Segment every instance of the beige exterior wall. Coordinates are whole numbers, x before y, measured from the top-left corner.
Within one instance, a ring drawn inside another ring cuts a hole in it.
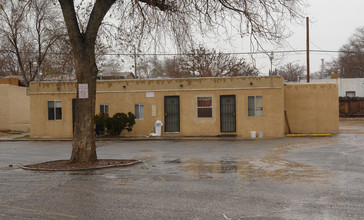
[[[180,133],[165,133],[163,128],[162,135],[193,136],[212,136],[228,134],[244,137],[250,137],[250,131],[263,131],[266,137],[282,137],[284,133],[284,102],[283,79],[279,77],[272,77],[272,87],[270,87],[270,77],[262,77],[256,78],[241,77],[237,78],[217,78],[183,79],[141,80],[101,81],[97,82],[96,114],[100,111],[99,104],[109,104],[109,112],[111,116],[118,112],[134,112],[135,104],[144,104],[144,119],[137,119],[132,132],[123,131],[122,135],[139,136],[144,136],[149,132],[156,120],[161,120],[164,124],[164,96],[179,96],[180,102]],[[72,137],[72,98],[76,97],[75,82],[49,83],[45,82],[41,83],[33,82],[30,87],[31,103],[31,137]],[[235,95],[236,105],[236,132],[220,133],[220,95]],[[248,117],[248,96],[263,96],[263,117]],[[212,97],[212,118],[197,118],[197,97]],[[48,121],[47,102],[51,100],[62,100],[62,120],[56,121]],[[156,110],[156,115],[152,117],[152,105]],[[153,95],[153,97],[147,97],[147,93]]]
[[[338,88],[338,84],[287,84],[284,89],[285,101],[285,108],[287,111],[288,120],[292,133],[336,133],[339,129],[339,109]]]
[[[32,82],[29,88],[30,96],[30,103],[31,113],[30,118],[31,124],[30,128],[32,137],[72,137],[73,133],[72,122],[72,99],[76,97],[76,84],[73,82],[63,82],[59,83],[55,82],[43,82],[45,83]],[[62,120],[48,120],[48,101],[62,101]]]
[[[0,130],[28,131],[29,131],[30,127],[30,99],[27,95],[27,88],[10,85],[2,84],[0,87],[0,101],[1,105],[0,112]]]
[[[200,136],[213,136],[227,134],[235,134],[242,137],[250,137],[250,131],[263,131],[266,137],[279,137],[284,135],[284,126],[283,109],[284,105],[283,98],[283,90],[278,88],[276,89],[253,89],[255,90],[234,89],[211,91],[200,91],[154,92],[154,98],[146,98],[146,92],[122,93],[111,94],[107,93],[97,95],[97,107],[101,104],[109,104],[110,111],[110,115],[120,112],[134,112],[134,108],[135,104],[144,104],[144,119],[136,119],[136,124],[132,132],[123,132],[122,135],[127,135],[136,136],[145,135],[149,132],[156,120],[161,120],[165,125],[164,118],[164,96],[179,96],[180,100],[180,131],[178,134],[174,133],[165,133],[163,128],[163,135]],[[220,132],[220,95],[235,95],[236,105],[236,132],[231,132],[224,133]],[[247,104],[249,95],[253,96],[256,95],[263,96],[263,117],[248,117],[248,109]],[[197,97],[212,97],[212,118],[197,118]],[[152,117],[152,105],[156,105],[156,116]],[[273,129],[272,126],[278,126]],[[100,112],[98,108],[96,112]]]
[[[10,85],[3,84],[1,85],[0,83],[0,101],[1,105],[0,110],[0,130],[9,130],[9,119],[8,114],[9,116],[9,107],[8,109],[9,103],[9,99],[8,94]]]
[[[100,113],[100,104],[108,104],[110,116],[118,112],[134,112],[135,104],[144,104],[144,119],[136,119],[136,123],[131,133],[124,131],[121,135],[132,136],[145,136],[149,132],[156,120],[161,120],[165,124],[164,100],[165,96],[178,96],[180,103],[180,131],[176,133],[167,133],[162,129],[162,136],[205,136],[234,135],[241,137],[250,138],[250,131],[263,131],[266,138],[274,138],[284,136],[286,125],[283,109],[287,109],[288,120],[293,133],[333,133],[338,132],[338,89],[337,84],[294,84],[284,85],[282,77],[272,77],[272,88],[269,77],[252,78],[248,77],[239,77],[235,78],[215,78],[181,79],[137,80],[97,81],[96,113]],[[34,82],[30,84],[31,116],[31,137],[72,137],[72,99],[76,98],[76,82]],[[236,132],[224,133],[220,131],[220,99],[221,95],[234,95],[236,102]],[[263,117],[248,117],[248,96],[263,96]],[[197,118],[197,97],[212,97],[212,118]],[[62,101],[62,120],[48,120],[48,101]]]

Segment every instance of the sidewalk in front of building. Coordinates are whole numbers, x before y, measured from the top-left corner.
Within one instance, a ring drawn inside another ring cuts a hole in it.
[[[9,141],[20,140],[29,139],[30,137],[30,132],[12,131],[0,131],[0,141]]]
[[[225,136],[220,136],[130,136],[108,137],[96,137],[96,141],[150,141],[173,140],[209,140],[230,141],[247,140],[270,139],[270,138],[258,138],[258,134],[256,138],[246,138],[234,136]],[[0,131],[0,142],[15,141],[72,141],[72,137],[48,137],[38,138],[30,136],[30,132],[8,131]]]
[[[120,136],[118,137],[97,137],[95,141],[150,141],[173,140],[209,140],[230,141],[247,140],[264,139],[262,138],[257,138],[253,139],[231,136],[193,136],[195,137],[187,136],[158,136]],[[63,138],[57,137],[53,138],[34,138],[30,137],[30,133],[21,133],[13,134],[6,132],[0,132],[0,142],[15,141],[72,141],[72,137],[67,137]],[[263,138],[266,139],[268,138]]]
[[[247,138],[232,136],[170,136],[124,136],[118,137],[97,137],[95,141],[149,141],[172,140],[209,140],[228,141],[251,140],[262,140],[271,139],[266,137],[262,138],[257,137],[255,138]],[[6,131],[0,131],[0,141],[44,141],[72,141],[72,137],[60,138],[33,138],[30,136],[30,132]],[[340,118],[340,128],[339,133],[344,133],[348,132],[355,133],[364,133],[364,118]]]
[[[272,138],[265,137],[261,138],[257,136],[256,138],[252,138],[232,136],[120,136],[118,137],[96,137],[96,141],[166,141],[171,140],[175,141],[196,140],[196,141],[201,140],[229,141],[240,141],[268,140]],[[72,141],[72,137],[54,137],[34,138],[30,137],[30,132],[24,133],[19,133],[15,134],[0,132],[0,142],[19,141]],[[322,135],[313,136],[310,134],[304,134],[306,135],[294,136],[291,137],[323,137],[328,135],[320,136]],[[273,138],[274,139],[278,138]]]

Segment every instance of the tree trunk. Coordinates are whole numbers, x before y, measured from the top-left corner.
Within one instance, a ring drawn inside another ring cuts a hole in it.
[[[76,118],[74,132],[73,136],[72,153],[70,161],[72,163],[91,163],[96,161],[97,159],[95,140],[95,131],[94,127],[95,113],[96,89],[96,79],[98,71],[95,61],[93,47],[88,47],[86,43],[83,46],[82,53],[76,56],[78,73],[77,71],[77,90],[76,113]],[[79,89],[79,84],[87,84],[88,88],[88,98],[80,98]]]
[[[88,25],[85,32],[81,32],[78,22],[73,0],[58,0],[61,6],[64,18],[72,46],[74,55],[76,57],[77,75],[77,90],[76,113],[76,118],[73,139],[72,152],[70,160],[71,163],[91,163],[97,160],[94,125],[95,117],[96,87],[96,80],[98,71],[95,58],[95,46],[98,30],[104,17],[116,0],[96,0],[90,16]],[[88,98],[80,98],[79,89],[78,90],[80,84],[87,84],[88,88]]]

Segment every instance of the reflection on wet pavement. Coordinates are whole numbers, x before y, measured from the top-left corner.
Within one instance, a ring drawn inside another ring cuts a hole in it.
[[[165,161],[165,163],[173,163],[180,164],[181,163],[180,159],[175,159],[173,160]]]
[[[142,149],[144,150],[140,150],[140,152],[152,152],[152,150],[148,149]]]
[[[187,160],[180,161],[183,165],[181,169],[189,176],[195,178],[205,179],[206,177],[211,178],[216,174],[237,173],[243,181],[254,182],[260,181],[265,182],[290,182],[294,181],[307,182],[315,182],[328,183],[328,179],[331,174],[329,171],[321,170],[311,166],[284,159],[282,156],[286,154],[291,150],[297,150],[300,146],[285,145],[283,146],[278,146],[267,149],[268,154],[259,158],[224,158],[219,161],[205,161],[200,158],[193,157]]]
[[[156,160],[156,157],[154,156],[145,156],[137,159],[140,160],[144,162],[150,162]]]

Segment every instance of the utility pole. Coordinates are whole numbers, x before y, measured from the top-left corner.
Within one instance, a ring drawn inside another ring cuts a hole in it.
[[[270,67],[270,71],[269,75],[273,75],[273,68],[272,70],[274,56],[273,52],[273,50],[269,56],[271,66]]]
[[[321,59],[322,63],[321,70],[321,79],[323,79],[324,69],[324,59]]]
[[[306,28],[307,34],[306,36],[307,40],[306,45],[307,67],[307,83],[311,82],[310,81],[310,49],[309,32],[309,17],[306,17]]]
[[[270,86],[272,89],[273,85],[272,78],[273,72],[273,68],[272,70],[273,65],[273,61],[274,57],[273,51],[272,51],[269,57],[271,64],[269,76],[270,76]]]
[[[137,63],[136,48],[134,44],[133,48],[134,46],[134,70],[135,78],[138,79],[137,72]]]

